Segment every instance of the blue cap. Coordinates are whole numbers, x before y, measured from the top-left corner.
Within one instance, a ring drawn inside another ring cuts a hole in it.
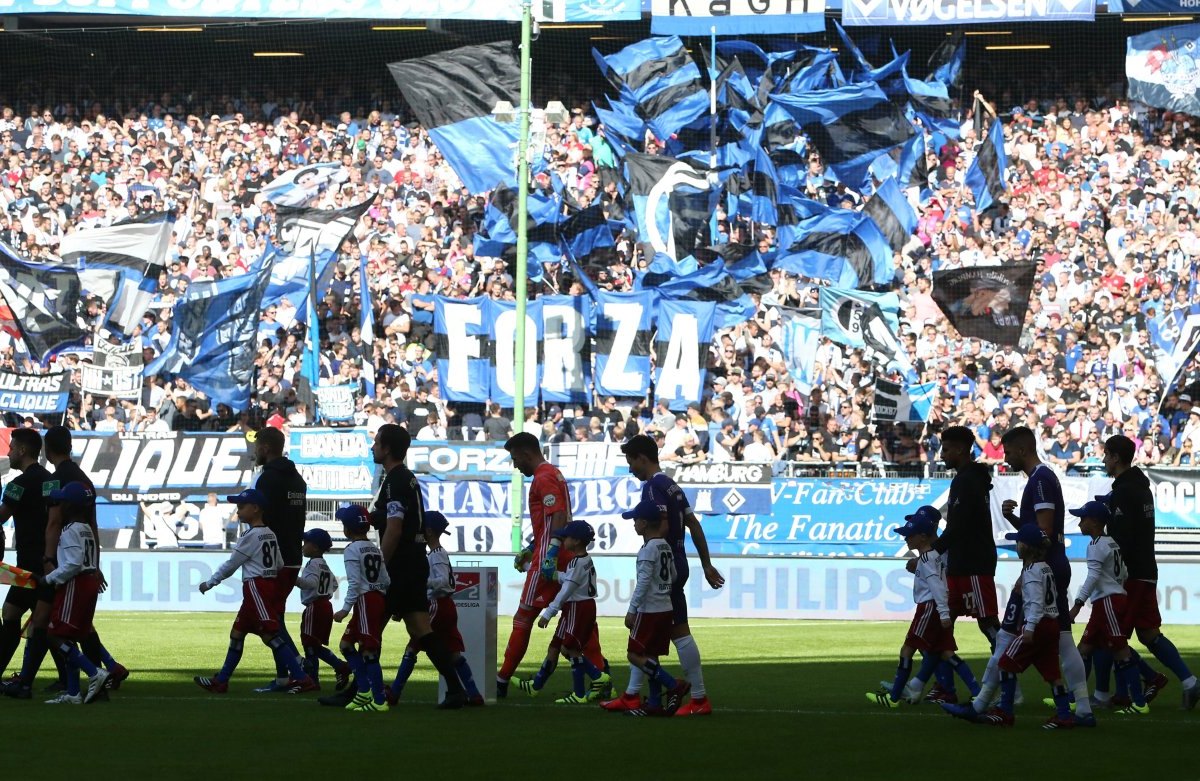
[[[936,535],[938,526],[942,516],[938,510],[931,506],[922,506],[912,514],[905,516],[905,524],[893,529],[894,533],[906,538],[915,534]]]
[[[553,537],[568,537],[581,540],[585,542],[589,542],[594,539],[595,535],[593,527],[586,521],[578,520],[570,522],[563,527],[555,530],[551,533]],[[655,512],[657,518],[657,505],[655,505]]]
[[[449,526],[448,520],[441,512],[435,511],[426,511],[423,516],[424,520],[424,528],[438,534],[444,533]]]
[[[634,519],[657,520],[661,519],[661,510],[658,504],[649,500],[643,500],[636,505],[633,509],[622,514],[623,519]]]
[[[1080,518],[1085,518],[1089,517],[1098,520],[1107,525],[1111,519],[1110,512],[1106,504],[1096,500],[1085,503],[1081,508],[1069,510],[1070,514]]]
[[[328,532],[320,528],[316,528],[308,530],[304,533],[302,538],[304,542],[311,542],[321,551],[327,551],[332,548],[333,542],[331,537]]]
[[[95,491],[79,481],[68,483],[60,489],[52,490],[49,495],[50,500],[64,502],[70,504],[83,504],[89,501],[94,501],[95,497]]]
[[[1047,539],[1046,535],[1036,523],[1029,523],[1022,526],[1015,532],[1010,532],[1005,535],[1005,539],[1031,545],[1036,545],[1040,544]]]
[[[370,519],[367,510],[359,504],[348,504],[340,507],[336,510],[335,517],[343,526],[346,531],[353,533],[365,533],[370,527]]]
[[[227,496],[226,500],[231,503],[237,505],[246,505],[250,504],[266,508],[269,504],[268,499],[264,493],[254,488],[248,488],[235,495]]]

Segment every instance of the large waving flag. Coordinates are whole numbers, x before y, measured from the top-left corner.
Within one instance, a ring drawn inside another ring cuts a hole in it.
[[[861,191],[868,180],[870,164],[879,156],[910,139],[915,132],[900,108],[892,103],[879,85],[873,82],[847,85],[836,89],[815,91],[802,94],[771,95],[771,100],[790,114],[812,145],[818,149],[829,172],[849,187]]]
[[[699,244],[715,207],[718,193],[711,186],[707,170],[690,161],[655,155],[629,154],[625,160],[629,196],[635,213],[639,240],[643,243],[649,256],[662,255],[676,263],[680,263],[691,254]]]
[[[967,172],[965,182],[974,195],[976,212],[982,214],[997,204],[1006,191],[1006,178],[1007,160],[1004,148],[1004,139],[1002,126],[999,120],[994,120],[985,139],[981,142],[976,156]]]
[[[499,101],[519,104],[520,71],[511,43],[504,41],[463,47],[425,57],[389,64],[388,68],[407,102],[446,160],[471,193],[491,191],[499,182],[516,188],[515,161],[519,130],[517,122],[499,123],[491,115]]]
[[[1196,63],[1196,52],[1200,47],[1200,23],[1169,27],[1130,37],[1127,44],[1126,73],[1129,85],[1128,98],[1154,107],[1194,115],[1200,114],[1200,70]]]
[[[710,301],[683,301],[664,299],[659,302],[655,319],[656,328],[655,343],[655,396],[661,400],[667,400],[670,408],[679,411],[685,410],[688,404],[702,397],[710,344],[712,344],[717,305]]]
[[[158,212],[105,227],[82,230],[64,236],[59,247],[60,258],[77,268],[84,294],[99,296],[107,306],[107,327],[112,332],[126,337],[131,336],[154,299],[160,274],[165,268],[172,238],[174,213]]]
[[[928,61],[929,74],[925,80],[930,82],[934,81],[942,83],[950,90],[960,89],[962,84],[962,71],[966,56],[966,43],[963,30],[959,27],[950,35],[945,37],[930,57]]]
[[[527,198],[527,227],[528,253],[527,275],[531,280],[540,281],[543,276],[543,263],[560,261],[561,257],[557,234],[562,212],[562,202],[555,193],[531,192]],[[513,261],[516,254],[518,213],[518,192],[506,186],[499,186],[493,193],[486,207],[480,229],[474,237],[475,256],[502,258]]]
[[[306,312],[305,301],[312,287],[323,292],[332,273],[331,266],[343,241],[352,233],[358,221],[372,203],[370,199],[362,203],[339,210],[278,206],[277,237],[278,247],[275,261],[272,265],[271,276],[263,301],[264,306],[274,305],[284,299],[289,300],[297,313]],[[309,322],[306,313],[303,320]]]
[[[622,102],[637,109],[655,135],[661,139],[666,139],[707,112],[709,108],[709,97],[701,77],[700,69],[692,59],[682,41],[676,35],[647,39],[631,45],[612,55],[605,56],[593,49],[593,55],[603,74],[618,91]]]
[[[918,220],[916,213],[901,191],[894,178],[887,178],[865,204],[862,211],[874,221],[888,241],[889,245],[894,252],[899,252],[912,236],[916,228]]]
[[[895,349],[889,345],[895,341],[895,334],[899,327],[899,297],[894,293],[875,293],[826,287],[821,287],[819,293],[819,302],[821,313],[821,334],[833,341],[857,349],[871,347],[877,351]]]
[[[1036,272],[1036,263],[1012,263],[1001,266],[957,268],[934,272],[932,296],[950,323],[963,337],[976,337],[995,344],[1017,346],[1021,337]]]
[[[917,188],[920,201],[924,204],[931,196],[930,183],[930,171],[927,155],[927,143],[923,132],[918,132],[903,146],[897,165],[897,176],[900,187],[904,189]]]
[[[236,411],[245,410],[249,404],[255,369],[255,343],[262,300],[269,283],[275,255],[272,249],[245,274],[213,282],[198,283],[190,287],[186,297],[176,305],[170,341],[162,354],[145,369],[146,374],[170,374],[182,377],[207,395],[215,404],[224,403]]]
[[[812,279],[828,280],[840,288],[860,288],[886,284],[894,278],[891,249],[886,238],[869,216],[862,213],[839,209],[820,214],[795,226],[790,243],[779,248],[773,267]]]
[[[45,365],[57,353],[70,347],[82,346],[89,332],[82,317],[81,308],[81,283],[76,270],[66,267],[33,264],[22,259],[7,245],[0,243],[0,293],[11,311],[14,323],[19,330],[31,357]]]
[[[751,298],[727,269],[723,260],[717,260],[689,274],[665,279],[654,279],[652,274],[635,284],[635,289],[643,286],[648,282],[652,282],[652,288],[660,294],[660,302],[670,299],[680,301],[711,302],[716,304],[716,323],[718,328],[730,327],[749,320],[755,314],[755,307]]]

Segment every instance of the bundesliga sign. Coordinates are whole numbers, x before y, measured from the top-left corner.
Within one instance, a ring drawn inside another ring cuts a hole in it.
[[[941,25],[1005,22],[1082,21],[1095,21],[1095,0],[845,0],[842,21],[845,26]]]

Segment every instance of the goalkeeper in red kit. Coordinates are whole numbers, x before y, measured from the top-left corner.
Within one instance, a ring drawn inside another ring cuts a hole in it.
[[[513,621],[513,627],[497,677],[497,697],[507,697],[509,683],[526,652],[533,626],[541,610],[548,606],[558,591],[557,572],[565,569],[571,558],[568,552],[560,550],[561,538],[553,536],[553,532],[564,527],[571,520],[570,503],[566,482],[559,470],[543,458],[539,441],[532,434],[521,432],[511,437],[505,445],[515,468],[527,477],[533,477],[527,497],[533,534],[532,545],[517,554],[515,565],[521,571],[529,564],[519,606]],[[607,664],[601,652],[597,636],[594,632],[584,651],[585,656],[597,669],[607,672]],[[542,666],[554,666],[558,654],[550,654]]]

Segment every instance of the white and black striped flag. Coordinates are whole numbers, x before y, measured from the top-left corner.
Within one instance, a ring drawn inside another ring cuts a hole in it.
[[[132,334],[153,301],[160,273],[164,270],[171,240],[174,218],[172,214],[160,212],[120,222],[110,226],[79,231],[65,236],[60,245],[60,255],[64,261],[77,269],[80,282],[84,291],[103,300],[107,308],[106,326],[110,332],[127,337]]]

